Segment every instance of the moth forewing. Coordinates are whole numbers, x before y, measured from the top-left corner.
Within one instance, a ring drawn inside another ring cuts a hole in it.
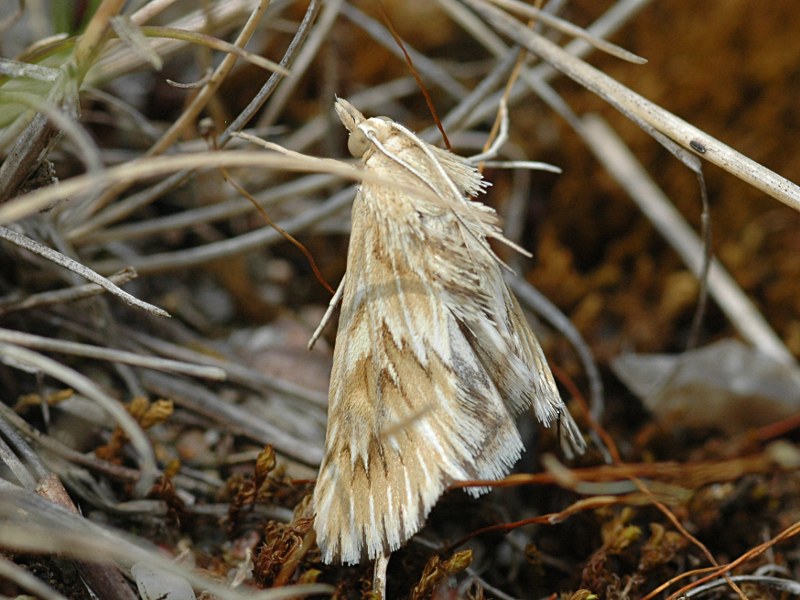
[[[352,206],[352,228],[330,384],[328,426],[324,456],[314,493],[317,539],[325,562],[353,563],[389,554],[415,534],[448,484],[463,479],[496,479],[506,476],[524,448],[513,417],[532,406],[538,419],[547,426],[558,420],[577,448],[583,447],[580,435],[558,394],[540,348],[517,303],[502,279],[501,265],[486,238],[504,239],[494,210],[469,198],[485,188],[481,175],[461,157],[427,144],[407,129],[385,118],[366,118],[346,101],[338,98],[334,108],[348,131],[350,152],[361,158],[365,169],[381,177],[363,180]]]

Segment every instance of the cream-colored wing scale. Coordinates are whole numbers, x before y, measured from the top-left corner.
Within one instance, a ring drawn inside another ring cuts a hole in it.
[[[325,455],[314,492],[317,540],[325,562],[355,563],[394,552],[420,529],[433,506],[448,485],[457,480],[503,478],[524,450],[513,417],[530,407],[546,427],[558,421],[564,436],[579,451],[584,441],[559,396],[540,347],[502,276],[502,264],[489,247],[487,237],[514,245],[502,236],[494,210],[471,199],[485,186],[480,174],[463,159],[427,144],[405,128],[384,118],[365,119],[353,106],[339,98],[335,110],[350,133],[350,151],[363,159],[364,167],[382,181],[363,181],[352,208],[352,228],[331,379]]]

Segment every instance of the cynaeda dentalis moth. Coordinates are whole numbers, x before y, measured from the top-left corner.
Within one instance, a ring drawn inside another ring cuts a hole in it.
[[[561,399],[541,349],[519,305],[502,278],[504,265],[491,249],[487,239],[495,239],[524,254],[530,255],[503,236],[495,210],[472,199],[488,185],[466,159],[428,144],[404,127],[384,117],[366,118],[344,99],[337,99],[334,109],[349,132],[348,148],[374,177],[362,182],[354,201],[346,273],[310,345],[316,340],[340,298],[341,310],[331,373],[325,452],[314,492],[315,530],[323,561],[353,564],[390,555],[418,531],[444,489],[457,480],[504,478],[524,450],[514,417],[531,408],[543,426],[559,425],[564,448],[583,451],[585,441]],[[489,488],[472,488],[467,491],[476,496]]]

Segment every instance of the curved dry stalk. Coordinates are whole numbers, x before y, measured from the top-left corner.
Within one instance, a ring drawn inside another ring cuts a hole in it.
[[[54,201],[119,182],[130,182],[148,179],[186,169],[196,169],[224,167],[253,167],[300,172],[327,172],[347,179],[360,180],[366,177],[360,169],[342,162],[312,157],[301,158],[271,155],[263,152],[243,151],[217,151],[140,159],[106,169],[102,173],[81,175],[62,181],[57,185],[37,190],[16,198],[0,207],[0,224],[13,222],[31,215],[48,206]]]
[[[141,471],[141,477],[137,485],[138,492],[142,494],[149,490],[159,473],[152,447],[147,437],[139,425],[120,403],[107,394],[87,377],[45,356],[11,344],[0,342],[0,358],[10,366],[15,367],[22,365],[33,368],[61,381],[95,402],[114,418],[119,426],[124,431],[137,453]]]
[[[133,23],[127,15],[113,17],[110,23],[118,38],[125,43],[137,54],[150,64],[155,70],[160,71],[163,67],[163,61],[159,54],[150,46],[144,33],[142,28]]]
[[[397,182],[387,181],[354,166],[335,160],[310,157],[282,149],[283,156],[243,151],[223,151],[145,159],[114,167],[94,176],[81,175],[54,186],[32,192],[0,207],[0,223],[7,219],[17,219],[28,215],[55,199],[118,181],[137,180],[187,168],[253,166],[303,172],[325,172],[354,180],[381,181],[385,184],[397,186]],[[230,239],[183,251],[151,255],[141,259],[104,261],[93,265],[103,272],[113,273],[127,266],[133,266],[141,273],[177,268],[202,263],[212,259],[236,254],[282,240],[282,236],[271,229],[261,229]],[[352,192],[346,190],[335,195],[315,209],[296,216],[278,225],[291,234],[315,224],[346,206],[352,198]]]
[[[145,26],[140,28],[141,33],[147,38],[164,38],[181,40],[233,55],[236,58],[240,58],[264,70],[278,73],[284,76],[290,76],[291,72],[273,61],[243,49],[242,40],[242,35],[233,43],[229,43],[216,37],[198,32],[188,31],[172,27]],[[252,35],[253,27],[258,24],[258,19],[270,4],[268,0],[263,0],[259,6],[259,10],[252,15],[257,16],[254,23],[247,22],[242,33]],[[249,36],[243,41],[249,41]]]

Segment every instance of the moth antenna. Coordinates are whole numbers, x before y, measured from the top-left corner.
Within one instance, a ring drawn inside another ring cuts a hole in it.
[[[420,182],[431,190],[435,194],[437,190],[420,172],[407,162],[403,160],[386,149],[371,131],[364,131],[365,137],[383,154],[388,158],[401,166],[410,173],[414,175]],[[406,131],[403,127],[395,123],[392,123],[393,128],[397,128]]]

